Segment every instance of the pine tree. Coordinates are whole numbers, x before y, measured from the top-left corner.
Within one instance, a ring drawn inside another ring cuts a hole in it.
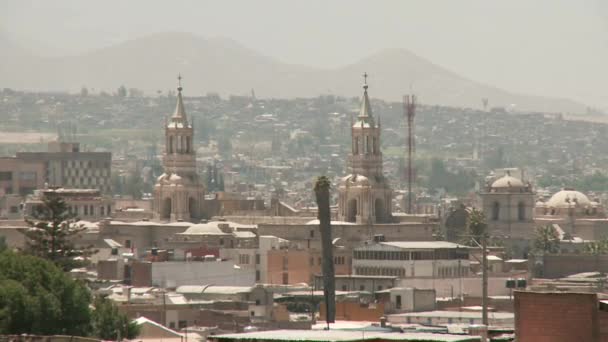
[[[81,266],[85,263],[74,259],[77,257],[81,257],[85,258],[93,254],[92,246],[83,247],[75,245],[75,241],[86,228],[75,223],[75,218],[68,210],[67,203],[59,196],[44,196],[42,205],[37,208],[32,219],[25,219],[30,228],[20,232],[24,234],[26,238],[26,243],[23,252],[49,260],[54,263],[65,271]]]

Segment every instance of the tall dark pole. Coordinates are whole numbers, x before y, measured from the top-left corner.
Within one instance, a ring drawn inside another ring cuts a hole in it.
[[[414,132],[414,122],[416,103],[416,99],[415,95],[406,95],[403,97],[404,109],[404,113],[407,118],[407,127],[408,131],[407,138],[408,151],[407,170],[407,180],[408,184],[407,201],[407,214],[413,214],[412,203],[412,188],[413,170],[412,159],[415,147]]]
[[[488,279],[487,250],[487,237],[485,231],[481,238],[482,256],[482,324],[488,327]]]
[[[322,263],[324,290],[324,296],[326,307],[326,321],[329,329],[329,323],[335,323],[335,276],[333,258],[333,253],[330,210],[329,197],[330,182],[328,178],[324,176],[320,176],[317,180],[314,189],[315,194],[318,207],[318,215],[320,226],[322,245]]]

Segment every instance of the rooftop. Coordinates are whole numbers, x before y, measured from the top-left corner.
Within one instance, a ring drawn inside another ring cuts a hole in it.
[[[479,337],[458,335],[422,333],[394,333],[372,332],[334,330],[276,330],[274,331],[265,331],[245,333],[210,336],[210,339],[219,341],[228,340],[242,340],[246,341],[253,340],[282,341],[300,341],[339,342],[356,341],[379,340],[384,340],[420,342],[426,341],[431,342],[467,342],[480,341]]]
[[[434,249],[455,248],[459,248],[468,249],[468,246],[460,245],[455,243],[443,241],[397,241],[393,242],[383,242],[380,244],[384,245],[391,246],[404,249]]]
[[[482,311],[448,311],[439,310],[435,311],[415,312],[390,315],[388,316],[401,317],[417,317],[440,318],[454,318],[477,319],[481,319],[482,315]],[[507,312],[488,312],[488,317],[491,319],[513,319],[515,314]]]

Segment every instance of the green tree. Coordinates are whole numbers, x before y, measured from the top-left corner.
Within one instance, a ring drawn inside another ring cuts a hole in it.
[[[125,98],[127,95],[127,90],[125,86],[123,85],[121,85],[117,90],[117,96],[123,98]]]
[[[560,241],[559,236],[557,232],[552,225],[548,224],[544,226],[540,226],[535,229],[535,233],[534,248],[535,251],[550,254],[559,252],[559,247]]]
[[[599,240],[590,242],[585,245],[585,253],[595,255],[600,255],[607,254],[608,252],[608,239],[606,238]]]
[[[37,334],[44,335],[59,334],[85,336],[90,332],[90,293],[83,284],[73,279],[52,263],[37,257],[19,254],[8,250],[0,253],[0,334]]]
[[[462,243],[471,246],[477,246],[477,244],[471,240],[473,239],[478,242],[480,242],[482,238],[488,238],[487,226],[485,216],[482,211],[474,208],[469,212],[468,222],[466,228],[466,235],[461,239]]]
[[[81,97],[87,97],[89,93],[87,88],[83,86],[81,89],[80,94]]]
[[[140,331],[140,327],[133,321],[129,321],[126,315],[122,313],[120,313],[116,305],[110,300],[102,296],[96,296],[94,303],[94,308],[92,314],[92,319],[93,335],[104,340],[119,340],[120,338],[133,339],[137,337]]]
[[[218,138],[218,151],[221,156],[225,157],[229,157],[232,153],[232,143],[230,139],[227,135],[221,134]]]
[[[125,186],[125,190],[126,194],[132,196],[133,199],[141,199],[144,187],[143,180],[139,172],[135,172],[129,174],[127,178]]]
[[[86,247],[76,246],[75,241],[86,228],[75,223],[74,217],[68,210],[67,203],[59,196],[44,196],[42,205],[38,206],[33,215],[33,218],[25,219],[30,228],[19,232],[25,235],[26,239],[25,247],[23,249],[26,253],[49,260],[57,265],[66,271],[83,265],[83,261],[77,261],[75,257],[81,257],[85,258],[94,253],[91,246]]]

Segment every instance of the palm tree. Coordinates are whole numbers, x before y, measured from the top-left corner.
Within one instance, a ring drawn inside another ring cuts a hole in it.
[[[558,253],[560,243],[560,239],[558,234],[551,224],[546,224],[548,225],[536,227],[535,231],[534,250],[540,252],[547,254]]]
[[[326,320],[328,324],[335,322],[335,291],[333,255],[333,251],[331,227],[331,222],[329,196],[329,190],[331,185],[329,179],[325,176],[321,176],[317,178],[314,188],[318,210],[318,215],[321,234],[322,246],[322,256],[323,254],[322,264],[324,288],[324,295],[326,306]]]

